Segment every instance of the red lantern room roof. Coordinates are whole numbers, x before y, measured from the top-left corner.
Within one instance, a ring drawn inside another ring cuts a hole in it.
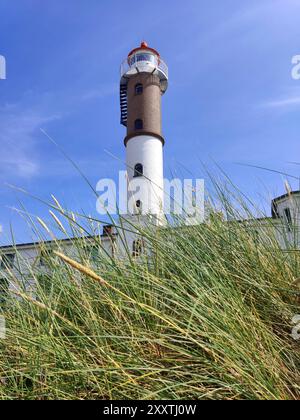
[[[137,51],[144,50],[150,51],[159,57],[161,55],[154,49],[149,47],[147,43],[148,42],[143,41],[140,46],[140,47],[134,49],[128,54],[128,58],[129,57],[137,52]]]

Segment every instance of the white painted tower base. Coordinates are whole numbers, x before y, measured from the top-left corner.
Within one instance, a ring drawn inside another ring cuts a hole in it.
[[[128,177],[128,210],[130,214],[135,214],[139,212],[144,215],[150,215],[157,216],[158,224],[163,224],[164,194],[163,167],[163,145],[161,140],[156,137],[148,135],[139,135],[128,140],[126,147],[126,161]],[[134,169],[137,164],[141,164],[143,168],[143,176],[139,176],[135,177],[135,171]],[[140,209],[135,208],[138,200],[140,204]]]

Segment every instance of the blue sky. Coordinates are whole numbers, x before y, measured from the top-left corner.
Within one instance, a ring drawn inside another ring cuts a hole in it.
[[[245,166],[245,164],[261,166],[287,172],[295,176],[299,175],[300,167],[289,162],[299,162],[300,113],[300,81],[291,79],[292,57],[300,53],[300,2],[296,0],[165,0],[140,1],[98,0],[54,0],[50,1],[30,0],[15,1],[0,0],[1,33],[0,42],[0,54],[7,58],[7,81],[0,80],[0,223],[2,227],[1,242],[7,243],[12,222],[17,242],[32,240],[32,236],[23,219],[15,210],[22,203],[29,213],[41,215],[47,220],[47,208],[10,188],[6,184],[16,185],[43,199],[48,199],[52,193],[69,208],[95,214],[95,198],[82,179],[61,153],[39,129],[44,129],[77,164],[95,186],[98,179],[105,177],[115,178],[118,170],[124,169],[124,129],[119,123],[119,66],[130,50],[144,40],[160,51],[169,66],[170,80],[169,89],[163,99],[163,124],[166,141],[165,152],[165,173],[202,176],[202,163],[215,171],[213,161],[220,165],[243,191],[264,204],[269,196],[284,193],[283,181],[284,177]],[[297,181],[291,179],[292,187],[298,188]]]

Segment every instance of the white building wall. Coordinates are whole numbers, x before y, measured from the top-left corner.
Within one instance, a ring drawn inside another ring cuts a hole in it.
[[[46,274],[51,274],[48,268],[41,263],[41,250],[57,250],[78,261],[79,252],[76,243],[77,239],[73,240],[46,242],[40,244],[18,245],[15,247],[4,247],[0,248],[0,279],[7,279],[9,282],[9,289],[12,293],[15,290],[20,290],[21,286],[33,295],[35,294],[36,282],[36,276]],[[101,239],[101,247],[99,247],[99,251],[103,256],[114,257],[116,237],[103,236]],[[5,268],[5,266],[1,264],[3,256],[7,254],[15,254],[13,268]],[[87,246],[91,247],[97,244],[92,240],[94,239],[87,238]]]
[[[275,208],[280,226],[280,232],[279,236],[282,247],[286,248],[287,246],[291,247],[300,248],[300,233],[299,229],[300,225],[300,193],[292,193],[284,196],[280,199],[276,199],[273,203],[275,204]],[[288,214],[290,214],[291,220],[289,220]]]

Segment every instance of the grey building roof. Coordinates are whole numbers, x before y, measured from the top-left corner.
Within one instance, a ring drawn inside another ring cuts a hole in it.
[[[64,243],[73,242],[77,240],[84,239],[90,240],[98,238],[100,238],[103,240],[108,239],[112,237],[116,237],[118,233],[113,233],[109,235],[108,234],[104,234],[97,236],[88,236],[60,239],[56,240],[40,241],[25,243],[14,244],[8,245],[0,246],[0,251],[3,251],[14,248],[21,248],[36,247],[42,245],[40,244],[46,245],[50,245],[54,243]]]

